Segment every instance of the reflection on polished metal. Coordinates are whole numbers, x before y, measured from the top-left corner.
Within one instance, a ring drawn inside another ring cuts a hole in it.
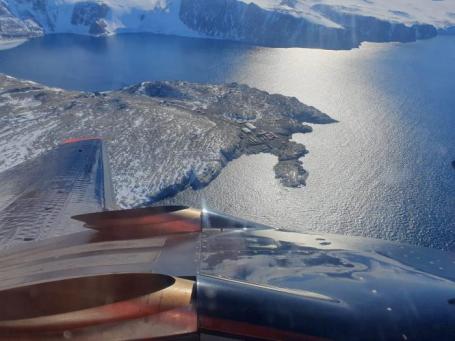
[[[191,319],[191,309],[194,281],[157,274],[131,274],[117,274],[82,277],[42,283],[13,289],[0,292],[0,301],[2,305],[0,312],[0,335],[14,335],[28,333],[42,333],[53,334],[76,329],[87,328],[93,326],[101,326],[104,330],[116,322],[159,316],[155,331],[159,330],[159,323],[165,326],[173,326],[174,331],[194,332],[197,328],[195,316]],[[186,318],[181,320],[175,320],[176,315],[184,314]]]
[[[231,229],[254,228],[259,229],[264,228],[269,229],[271,227],[249,221],[236,217],[212,210],[203,209],[201,217],[202,223],[202,227],[205,229],[211,228],[214,229]]]
[[[430,340],[455,340],[455,255],[451,253],[375,240],[282,231],[206,209],[201,211],[183,206],[142,208],[122,211],[111,211],[110,179],[104,151],[99,140],[72,140],[65,145],[35,161],[22,165],[0,178],[0,245],[8,248],[0,252],[0,340],[129,340],[163,338],[189,341],[202,335],[273,340]]]
[[[100,212],[74,216],[73,219],[84,222],[86,227],[121,238],[127,238],[145,236],[151,236],[165,234],[196,232],[201,231],[201,211],[183,206],[166,206],[164,207],[151,207],[125,210]]]

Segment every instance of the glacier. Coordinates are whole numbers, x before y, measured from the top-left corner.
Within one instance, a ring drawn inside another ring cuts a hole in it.
[[[52,33],[69,33],[99,36],[138,32],[230,40],[265,46],[280,47],[307,47],[333,49],[350,49],[359,46],[363,41],[382,42],[407,42],[434,37],[439,34],[455,34],[455,2],[446,0],[435,1],[423,0],[397,0],[392,3],[386,0],[183,0],[0,0],[0,40],[8,40],[30,38]]]

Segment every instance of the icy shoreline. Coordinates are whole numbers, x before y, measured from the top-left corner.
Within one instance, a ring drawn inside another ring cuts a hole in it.
[[[126,1],[114,0],[92,1],[65,0],[23,1],[4,0],[0,5],[0,38],[30,38],[49,34],[68,33],[95,36],[106,36],[125,33],[150,33],[237,41],[255,45],[274,47],[304,47],[330,49],[350,49],[358,47],[363,42],[408,42],[435,37],[439,34],[455,34],[455,5],[446,2],[398,0],[392,5],[384,0],[372,2],[352,0],[341,3],[336,0],[308,0],[304,1],[264,0],[132,0]]]

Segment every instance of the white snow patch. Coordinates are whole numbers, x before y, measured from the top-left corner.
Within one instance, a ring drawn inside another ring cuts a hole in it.
[[[455,26],[455,0],[432,1],[428,0],[396,0],[392,2],[388,0],[236,0],[248,4],[253,3],[262,8],[303,18],[308,21],[328,27],[341,27],[315,9],[314,5],[328,5],[333,7],[339,12],[375,17],[380,19],[412,25],[417,23],[433,25],[438,28],[443,28]],[[180,10],[181,0],[92,0],[91,3],[106,4],[110,9],[106,18],[100,19],[106,24],[106,34],[113,34],[125,32],[146,32],[194,37],[206,37],[205,35],[194,31],[187,27],[180,19]],[[71,23],[75,4],[85,2],[81,0],[47,0],[45,10],[35,6],[33,1],[3,0],[14,15],[19,17],[25,13],[31,13],[33,17],[44,29],[46,33],[66,33],[89,34],[89,25],[75,25]]]
[[[27,39],[0,39],[0,51],[5,50],[11,49],[17,47],[21,45],[27,41]]]
[[[27,124],[23,121],[21,125],[21,131],[12,133],[10,129],[0,132],[0,154],[2,157],[0,160],[0,173],[27,160],[35,157],[44,152],[44,149],[35,146],[35,142],[42,136],[47,134],[49,130],[56,126],[57,122],[52,122],[41,126],[40,129],[31,129],[32,124]]]

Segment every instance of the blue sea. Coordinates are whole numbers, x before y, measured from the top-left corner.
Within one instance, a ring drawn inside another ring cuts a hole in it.
[[[301,231],[319,231],[373,237],[447,249],[455,251],[455,170],[451,164],[455,157],[455,37],[442,37],[414,43],[363,44],[360,48],[349,51],[334,51],[295,48],[289,49],[256,47],[232,42],[142,34],[133,34],[104,38],[94,38],[71,35],[54,35],[31,40],[16,48],[0,51],[0,72],[62,88],[93,91],[115,89],[144,80],[178,79],[196,82],[240,82],[271,92],[292,96],[327,113],[340,122],[328,125],[313,125],[314,133],[293,135],[294,139],[306,145],[310,152],[302,161],[309,174],[306,188],[284,188],[274,177],[273,168],[277,158],[266,154],[242,157],[230,163],[208,187],[199,191],[187,190],[163,202],[205,206],[270,225]]]

